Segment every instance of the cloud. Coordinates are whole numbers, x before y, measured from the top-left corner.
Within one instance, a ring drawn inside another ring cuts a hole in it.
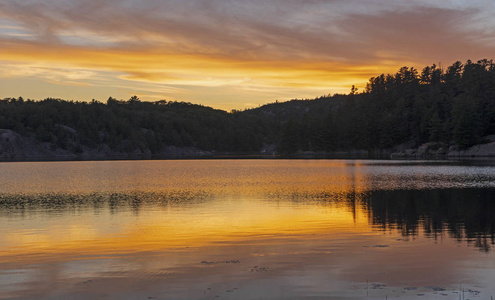
[[[49,1],[37,3],[11,2],[0,4],[0,10],[5,18],[9,18],[38,36],[38,41],[60,44],[70,43],[68,36],[78,40],[81,45],[85,39],[88,45],[111,46],[121,48],[143,48],[166,49],[175,53],[229,57],[234,59],[267,60],[319,59],[348,60],[349,56],[367,57],[367,53],[359,50],[357,40],[345,33],[335,22],[343,17],[337,14],[344,6],[342,1],[276,1],[265,3],[257,1],[151,1],[141,4],[131,1],[91,1],[69,1],[65,4]]]
[[[17,64],[54,66],[58,68],[112,73],[127,81],[146,82],[184,88],[197,87],[250,87],[258,90],[291,88],[328,89],[337,92],[347,91],[352,84],[364,85],[368,78],[384,72],[394,72],[399,66],[408,65],[420,68],[424,65],[441,62],[447,64],[460,60],[485,58],[495,52],[494,23],[483,9],[484,1],[463,2],[455,1],[442,2],[444,7],[430,1],[372,1],[276,0],[272,1],[248,0],[244,1],[222,0],[116,1],[85,0],[57,1],[14,0],[0,3],[0,48],[2,60]],[[34,75],[47,80],[47,73],[39,72]]]
[[[272,1],[263,4],[258,1],[148,1],[144,4],[133,1],[68,1],[61,5],[59,1],[25,2],[14,1],[0,4],[3,17],[15,22],[37,36],[37,41],[64,45],[74,43],[91,47],[113,47],[121,49],[163,49],[167,52],[256,61],[304,60],[315,61],[342,61],[352,63],[356,61],[373,61],[391,47],[405,51],[413,44],[429,47],[426,42],[445,42],[445,36],[456,36],[459,32],[458,20],[473,20],[477,12],[473,9],[461,10],[425,7],[412,7],[380,4],[370,11],[371,6],[362,1]],[[356,8],[350,10],[349,2]],[[395,40],[394,44],[390,45],[389,40]],[[459,42],[466,42],[462,37]],[[474,39],[479,34],[475,32]]]
[[[40,64],[35,64],[31,65],[27,64],[22,64],[8,63],[0,65],[0,78],[11,78],[34,77],[43,78],[47,81],[55,84],[79,86],[89,86],[94,85],[89,81],[98,80],[97,72],[85,69],[67,68],[56,67]]]
[[[493,53],[495,49],[492,45],[476,42],[490,37],[480,30],[467,30],[469,22],[476,17],[478,10],[470,9],[461,11],[449,9],[420,7],[409,11],[389,12],[383,15],[351,15],[342,23],[352,35],[361,35],[364,47],[367,51],[374,52],[376,61],[379,65],[380,60],[389,60],[427,64],[442,61],[450,63],[456,60],[465,60],[469,58],[477,59]]]
[[[38,42],[13,40],[3,42],[4,47],[0,51],[5,60],[35,64],[41,61],[50,64],[58,64],[67,68],[71,66],[81,68],[117,71],[126,74],[122,78],[178,84],[212,85],[209,82],[221,79],[226,83],[237,81],[241,78],[251,78],[261,81],[265,80],[284,85],[283,78],[290,79],[304,83],[317,84],[316,79],[320,78],[325,81],[333,74],[335,81],[343,74],[359,76],[364,72],[360,70],[354,71],[352,67],[342,64],[328,61],[282,60],[277,61],[263,60],[255,61],[248,59],[225,57],[214,55],[199,55],[171,53],[155,49],[95,49],[66,45],[56,45]]]

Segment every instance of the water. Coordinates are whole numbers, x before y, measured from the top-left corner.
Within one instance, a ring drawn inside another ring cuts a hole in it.
[[[495,166],[481,163],[469,164],[440,161],[284,160],[178,160],[174,161],[29,162],[0,163],[0,299],[302,299],[488,299],[495,294],[495,258],[492,251],[495,241]]]

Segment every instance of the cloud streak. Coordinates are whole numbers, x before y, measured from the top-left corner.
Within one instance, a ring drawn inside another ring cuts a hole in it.
[[[282,95],[287,87],[297,93],[292,97],[314,97],[313,93],[326,88],[328,92],[346,92],[352,84],[363,86],[369,77],[385,72],[391,72],[403,65],[420,67],[426,64],[442,62],[447,65],[456,60],[487,58],[495,49],[495,42],[492,37],[495,27],[482,9],[483,1],[474,1],[468,6],[446,1],[446,7],[435,6],[426,1],[397,1],[392,5],[387,1],[325,1],[321,0],[301,1],[296,0],[254,1],[213,0],[209,1],[114,1],[38,1],[30,0],[0,2],[0,27],[0,57],[6,63],[44,66],[48,68],[72,70],[76,73],[82,69],[97,73],[104,72],[117,73],[120,79],[191,90],[197,102],[202,102],[201,97],[193,87],[219,87],[218,97],[222,97],[221,88],[249,87],[256,90],[279,89]],[[253,93],[254,102],[267,101],[263,93]],[[29,76],[48,77],[45,71]],[[76,82],[82,84],[86,78],[79,78]],[[164,96],[174,96],[172,91]]]

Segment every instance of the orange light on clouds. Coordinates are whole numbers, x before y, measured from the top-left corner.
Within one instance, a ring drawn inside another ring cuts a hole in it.
[[[299,98],[310,98],[336,93],[348,93],[352,84],[362,89],[370,77],[393,72],[405,65],[418,68],[432,64],[448,65],[457,60],[488,58],[495,50],[489,28],[494,27],[491,17],[483,12],[495,4],[484,4],[483,10],[478,3],[439,4],[422,1],[415,3],[373,3],[365,1],[317,1],[307,2],[277,0],[255,5],[249,1],[217,2],[192,1],[186,3],[169,1],[146,3],[135,1],[107,3],[92,0],[79,2],[49,0],[28,5],[20,1],[0,2],[0,77],[2,81],[1,97],[21,96],[28,98],[56,97],[85,101],[95,98],[104,101],[110,96],[126,99],[135,94],[146,100],[183,100],[229,110],[250,107],[269,102]]]
[[[33,75],[33,68],[42,68],[49,70],[55,67],[67,70],[66,77],[78,80],[90,79],[94,72],[103,71],[120,72],[119,78],[131,81],[138,81],[160,83],[179,86],[185,86],[189,85],[210,87],[240,85],[244,84],[262,87],[283,88],[312,88],[325,90],[329,88],[329,83],[338,88],[338,92],[347,92],[348,86],[355,82],[362,82],[366,80],[370,73],[377,72],[377,66],[365,66],[353,67],[331,62],[283,61],[253,61],[195,55],[156,52],[143,49],[122,51],[117,49],[110,49],[100,50],[26,43],[21,43],[8,45],[0,50],[0,54],[6,62],[19,64],[19,68],[9,71],[7,75],[20,77]],[[70,73],[71,68],[76,71]],[[81,73],[80,68],[86,71]]]

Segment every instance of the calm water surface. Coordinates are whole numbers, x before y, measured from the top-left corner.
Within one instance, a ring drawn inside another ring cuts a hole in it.
[[[495,294],[495,258],[492,252],[495,240],[495,166],[449,162],[334,160],[179,160],[173,161],[26,162],[0,164],[0,299],[321,299],[491,299]]]

